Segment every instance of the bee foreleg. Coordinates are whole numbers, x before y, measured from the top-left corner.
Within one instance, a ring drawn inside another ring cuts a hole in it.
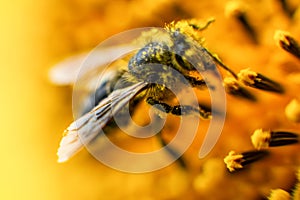
[[[193,87],[200,89],[206,89],[207,87],[211,90],[214,90],[215,89],[214,85],[210,84],[207,80],[201,79],[194,77],[189,76],[185,76],[185,77],[191,85]]]
[[[153,105],[158,105],[160,106],[156,106],[156,108],[166,113],[169,113],[175,115],[179,115],[179,116],[183,115],[200,114],[200,117],[204,119],[210,119],[212,115],[211,112],[210,108],[206,106],[200,105],[198,107],[194,107],[189,105],[178,105],[172,106],[166,103],[155,99],[151,97],[148,97],[146,101],[149,104],[155,106]]]

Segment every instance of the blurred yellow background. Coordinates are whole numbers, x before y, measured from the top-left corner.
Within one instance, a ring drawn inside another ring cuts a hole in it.
[[[59,167],[56,163],[56,150],[57,146],[53,145],[58,141],[60,136],[55,131],[61,132],[57,127],[57,122],[61,119],[65,112],[59,113],[53,109],[53,105],[58,101],[56,91],[47,81],[47,71],[49,67],[50,53],[48,49],[51,32],[51,14],[54,10],[51,1],[24,0],[0,1],[0,56],[1,64],[0,71],[1,89],[2,93],[0,98],[1,114],[1,159],[0,171],[1,175],[0,194],[0,199],[60,199],[60,192],[65,187],[58,181],[59,175]]]
[[[211,154],[213,158],[209,165],[216,165],[220,174],[217,184],[203,184],[203,190],[196,191],[192,184],[199,174],[204,177],[206,172],[200,167],[206,160],[197,161],[198,146],[191,150],[190,165],[195,168],[190,172],[184,172],[175,166],[153,173],[137,175],[118,172],[104,166],[92,158],[85,150],[66,163],[58,164],[56,153],[63,131],[72,120],[71,97],[71,87],[56,87],[48,81],[48,71],[53,64],[74,53],[89,50],[109,36],[129,28],[148,26],[161,26],[173,20],[191,17],[204,18],[214,16],[218,20],[206,33],[208,43],[212,49],[224,56],[224,61],[232,66],[240,67],[248,64],[255,69],[279,80],[288,62],[299,68],[298,61],[275,46],[273,39],[273,31],[279,28],[288,29],[290,24],[288,17],[282,12],[277,0],[269,1],[256,1],[246,0],[257,6],[252,8],[250,17],[256,29],[260,31],[260,45],[253,44],[236,21],[224,17],[225,0],[203,1],[158,0],[154,5],[152,0],[134,1],[117,0],[115,4],[104,0],[73,1],[67,0],[62,1],[14,0],[9,1],[1,0],[0,5],[0,83],[1,91],[0,106],[1,116],[0,131],[2,138],[0,144],[1,152],[0,179],[0,199],[31,199],[36,200],[73,199],[154,199],[158,196],[162,199],[189,199],[207,197],[211,194],[222,195],[214,190],[224,186],[224,179],[233,190],[226,189],[227,194],[233,196],[237,194],[255,197],[267,196],[271,188],[289,189],[295,181],[295,169],[299,164],[299,156],[292,154],[299,151],[295,146],[277,150],[277,154],[287,159],[270,159],[275,167],[273,171],[263,162],[257,165],[259,170],[244,170],[240,176],[228,174],[222,160],[229,150],[236,149],[241,151],[250,150],[252,146],[249,141],[251,130],[262,127],[267,128],[293,128],[297,130],[299,126],[289,124],[282,114],[287,101],[296,94],[300,86],[293,84],[286,99],[270,94],[262,93],[258,95],[261,100],[257,105],[229,98],[230,121],[225,127],[216,151]],[[299,26],[294,26],[294,34],[298,33]],[[271,180],[264,178],[267,172]],[[64,20],[58,19],[64,15]],[[210,173],[216,173],[211,169]]]

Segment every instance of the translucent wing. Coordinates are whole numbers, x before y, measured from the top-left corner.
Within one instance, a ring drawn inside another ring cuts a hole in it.
[[[95,108],[81,117],[75,121],[66,129],[63,137],[61,141],[60,146],[57,153],[58,157],[58,162],[64,162],[74,155],[83,148],[84,144],[87,144],[93,140],[113,117],[115,113],[117,113],[141,90],[146,87],[147,83],[140,82],[131,86],[113,91],[108,97],[103,99]]]
[[[114,84],[120,79],[122,75],[125,71],[119,69],[119,66],[111,66],[103,70],[104,67],[99,67],[96,69],[85,74],[79,78],[73,87],[73,114],[76,119],[86,113],[92,110],[101,101],[109,95],[114,89]],[[100,69],[102,71],[96,71]]]
[[[49,72],[49,79],[53,84],[60,85],[71,85],[75,83],[80,73],[82,77],[86,75],[82,73],[86,73],[93,74],[90,72],[101,71],[103,66],[105,66],[120,56],[126,54],[131,51],[133,47],[130,45],[118,45],[116,46],[112,46],[104,48],[99,48],[89,53],[84,53],[72,56],[60,62],[52,67]],[[84,67],[84,71],[80,69]]]

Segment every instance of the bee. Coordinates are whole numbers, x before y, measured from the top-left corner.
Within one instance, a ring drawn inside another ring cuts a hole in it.
[[[90,100],[94,103],[85,105],[78,119],[73,122],[65,131],[58,150],[58,162],[64,162],[68,160],[83,148],[85,144],[92,142],[101,132],[104,128],[113,126],[114,122],[114,114],[121,114],[127,105],[131,114],[135,112],[135,107],[143,101],[152,106],[161,112],[177,116],[192,115],[197,115],[204,119],[212,119],[212,113],[211,107],[200,103],[196,105],[171,105],[167,102],[176,98],[175,94],[183,90],[188,86],[200,89],[205,88],[214,89],[214,81],[204,78],[203,74],[210,74],[210,77],[215,77],[217,73],[217,63],[237,80],[237,75],[216,56],[203,46],[204,39],[200,36],[200,32],[208,27],[214,20],[210,19],[203,26],[198,20],[183,20],[176,22],[172,22],[165,26],[165,34],[157,34],[155,29],[141,36],[144,40],[146,34],[152,36],[151,39],[146,39],[146,44],[133,55],[131,56],[126,64],[112,69],[105,72],[96,90],[90,96]],[[247,96],[244,89],[241,87],[230,93]],[[127,118],[122,119],[125,125],[127,122]],[[170,154],[176,154],[174,150],[170,150]],[[162,139],[162,145],[167,143]]]

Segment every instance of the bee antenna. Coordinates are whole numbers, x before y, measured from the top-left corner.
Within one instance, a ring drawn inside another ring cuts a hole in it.
[[[212,18],[209,18],[204,26],[200,26],[196,24],[191,22],[190,24],[189,22],[189,26],[190,26],[194,29],[198,31],[201,31],[205,29],[212,23],[215,21],[215,18],[211,17]]]

